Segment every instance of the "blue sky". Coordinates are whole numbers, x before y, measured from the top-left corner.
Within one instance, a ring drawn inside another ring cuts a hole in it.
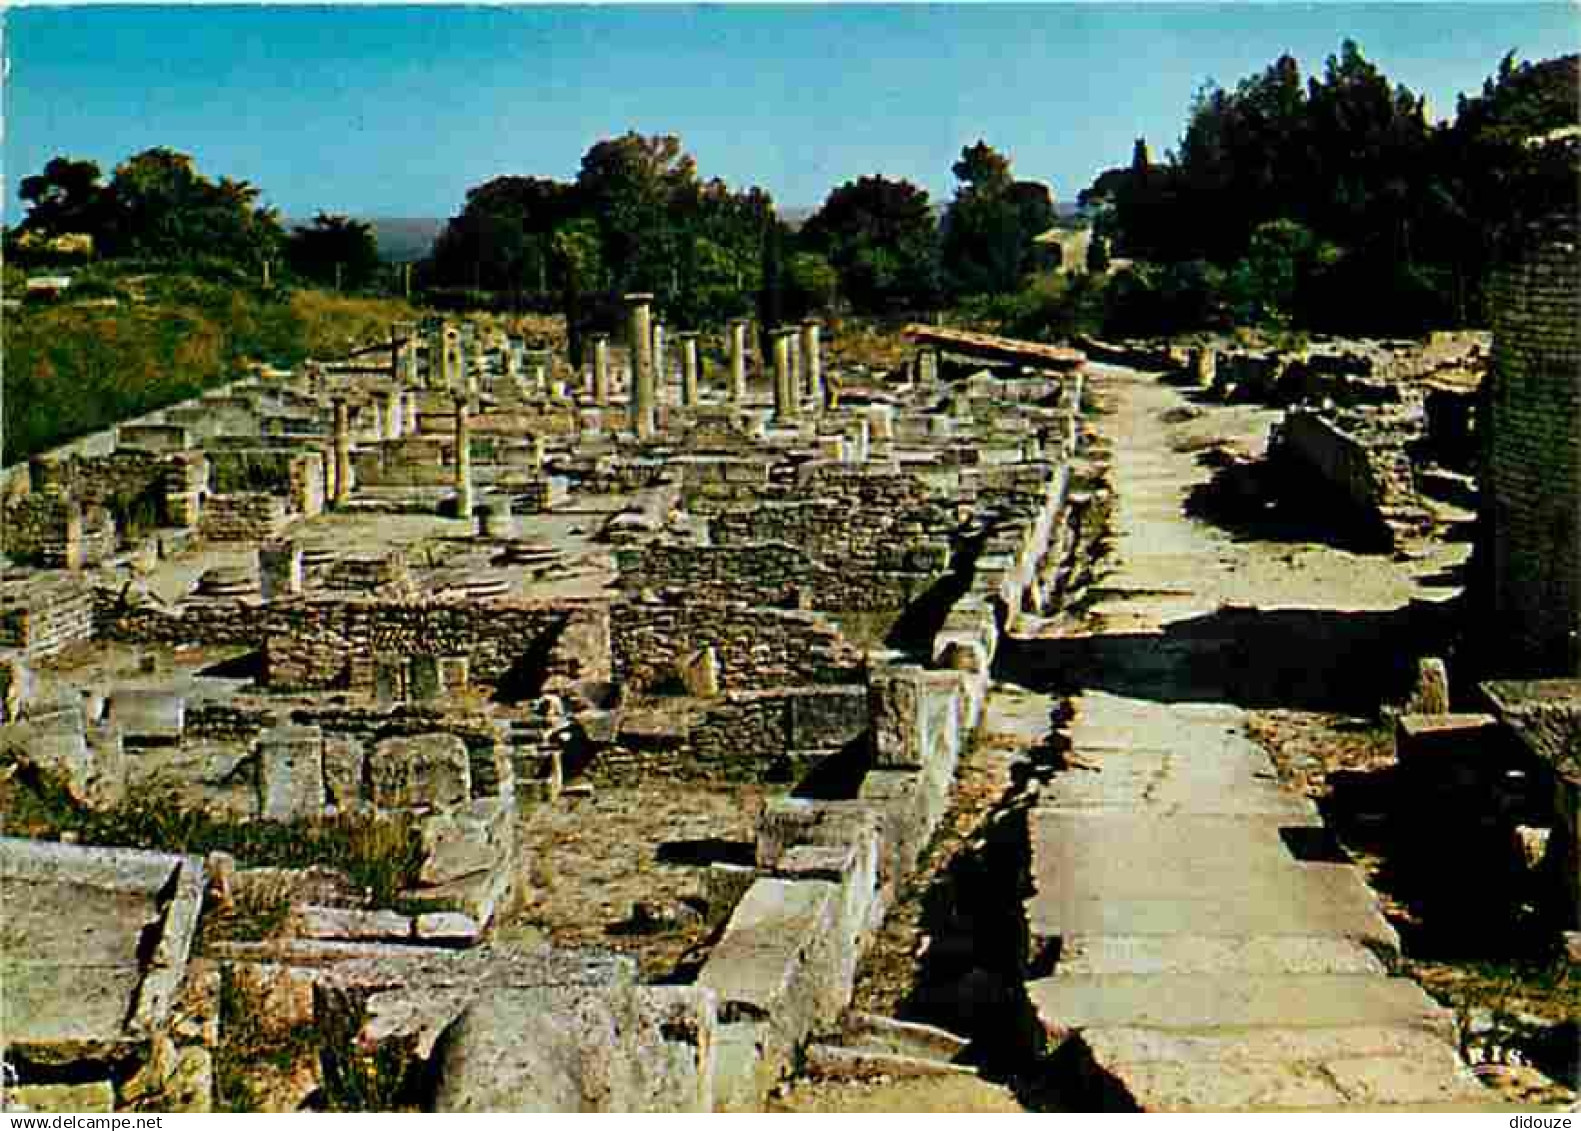
[[[1017,176],[1048,182],[1068,201],[1103,168],[1128,161],[1133,138],[1145,135],[1157,156],[1177,143],[1192,93],[1209,77],[1227,86],[1289,51],[1310,74],[1349,36],[1395,80],[1427,95],[1435,114],[1452,114],[1456,93],[1476,90],[1508,49],[1535,60],[1578,49],[1577,9],[1566,3],[1490,3],[800,5],[425,7],[36,7],[4,12],[6,221],[17,220],[16,184],[56,154],[93,158],[107,170],[129,154],[160,144],[194,155],[203,172],[249,180],[289,216],[324,210],[383,216],[448,216],[459,210],[468,188],[503,172],[572,179],[590,143],[628,130],[679,134],[704,175],[767,188],[783,206],[814,206],[838,183],[872,171],[913,180],[943,200],[954,190],[950,167],[961,147],[981,137],[1011,156]]]

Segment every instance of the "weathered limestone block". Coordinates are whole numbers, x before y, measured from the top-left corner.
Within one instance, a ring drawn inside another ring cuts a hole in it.
[[[362,742],[354,737],[346,735],[329,735],[324,737],[322,753],[324,786],[330,802],[344,809],[355,805],[363,800],[365,753]]]
[[[713,1110],[714,996],[697,987],[619,986],[605,987],[548,986],[498,989],[473,1001],[437,1047],[438,1084],[434,1107],[440,1111],[616,1112],[700,1112]]]
[[[0,996],[0,1025],[8,1044],[35,1062],[63,1064],[82,1059],[103,1059],[124,1053],[129,1045],[143,1042],[164,1026],[185,973],[205,884],[202,860],[160,853],[0,838],[0,904],[6,908],[5,993]]]
[[[379,742],[369,757],[369,774],[373,803],[380,808],[424,808],[449,809],[467,804],[471,796],[470,760],[464,740],[452,734],[429,734],[416,736],[388,738]]]
[[[922,765],[925,748],[923,705],[924,686],[922,669],[911,665],[892,664],[880,661],[872,666],[868,675],[868,699],[874,764],[881,768],[913,768]]]
[[[5,1090],[5,1110],[12,1112],[97,1114],[114,1111],[115,1095],[112,1081],[105,1079],[81,1084],[66,1084],[7,1086]]]
[[[421,826],[421,839],[425,856],[419,875],[420,882],[427,884],[442,884],[507,864],[513,845],[510,808],[497,799],[484,799],[473,803],[468,810],[434,813],[425,818]]]
[[[324,740],[319,727],[281,726],[264,731],[258,738],[260,812],[264,819],[278,821],[303,820],[321,815],[325,801]]]
[[[326,907],[310,904],[297,904],[292,907],[293,930],[297,936],[312,939],[353,941],[404,940],[411,937],[414,925],[409,917],[390,910],[365,910],[353,908]]]
[[[171,743],[179,741],[184,731],[186,702],[185,696],[177,692],[154,689],[123,689],[113,691],[108,700],[108,718],[121,730],[124,740],[130,743]]]
[[[721,1021],[746,1023],[753,1027],[721,1047],[715,1080],[716,1102],[722,1110],[759,1110],[765,1094],[791,1071],[797,1049],[817,1026],[834,1022],[828,1010],[838,992],[830,985],[840,977],[838,920],[840,904],[838,884],[820,880],[791,880],[767,877],[756,880],[736,909],[698,977],[698,984],[718,995]]]

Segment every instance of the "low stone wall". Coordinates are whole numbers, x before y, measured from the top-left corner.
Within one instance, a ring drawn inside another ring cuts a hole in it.
[[[863,656],[828,620],[812,612],[756,607],[744,601],[721,603],[622,599],[610,608],[613,674],[616,679],[637,694],[660,691],[676,683],[679,662],[706,647],[713,646],[718,660],[720,689],[727,691],[764,690],[788,686],[859,682]]]
[[[28,495],[5,508],[0,518],[0,551],[17,560],[52,569],[73,568],[100,563],[113,555],[117,547],[117,536],[113,518],[105,508],[98,506],[84,507],[63,495]]]
[[[206,499],[199,532],[204,539],[214,542],[262,542],[274,540],[284,528],[290,517],[286,499],[282,496],[255,491],[230,494],[213,494]]]
[[[1314,474],[1354,517],[1391,545],[1399,532],[1427,521],[1415,488],[1413,468],[1402,443],[1384,441],[1370,443],[1314,411],[1291,410],[1277,427],[1269,446],[1270,456],[1295,474]]]
[[[662,713],[639,709],[618,715],[611,744],[599,750],[588,771],[596,782],[626,783],[656,780],[754,782],[797,780],[821,760],[861,737],[868,725],[867,695],[862,684],[850,684],[729,693],[717,699],[665,704]]]
[[[964,596],[949,610],[931,643],[928,668],[895,653],[870,656],[865,670],[870,764],[853,799],[825,801],[794,797],[770,802],[759,825],[756,855],[758,874],[737,904],[697,980],[718,996],[716,1103],[724,1110],[760,1110],[763,1098],[791,1069],[807,1036],[832,1025],[851,999],[857,962],[948,807],[955,771],[984,707],[999,633],[1026,609],[1042,607],[1039,583],[1051,554],[1057,554],[1070,474],[1065,465],[1041,465],[1035,488],[1020,477],[1013,484],[1031,498],[996,526]]]
[[[30,658],[50,656],[93,637],[95,626],[93,598],[88,586],[76,577],[62,576],[53,578],[32,578],[24,585],[8,585],[0,589],[0,648],[17,649]]]
[[[310,598],[269,605],[263,629],[265,684],[276,689],[309,690],[345,688],[371,694],[374,688],[374,659],[423,656],[468,658],[471,679],[492,683],[511,676],[568,680],[608,678],[609,608],[600,602],[572,601],[551,604],[434,600],[410,603],[380,600],[323,600]],[[542,661],[539,671],[516,673],[519,664]]]

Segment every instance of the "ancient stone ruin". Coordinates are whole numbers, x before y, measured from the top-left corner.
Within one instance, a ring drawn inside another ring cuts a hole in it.
[[[215,1103],[286,1110],[360,1103],[453,1110],[699,1110],[756,1108],[849,1005],[856,966],[945,812],[957,764],[980,722],[998,640],[1025,613],[1052,610],[1071,545],[1067,518],[1082,397],[1081,354],[1003,345],[947,382],[928,342],[904,375],[846,368],[817,321],[775,331],[769,358],[750,356],[746,324],[667,336],[645,295],[630,295],[624,341],[593,338],[584,366],[478,322],[393,325],[389,337],[342,360],[271,369],[5,471],[1,594],[7,779],[35,800],[0,846],[7,905],[26,909],[7,955],[6,1052],[15,1105],[78,1103],[98,1109],[202,1110]],[[692,863],[664,871],[675,894],[598,907],[596,890],[561,886],[619,840],[646,868],[698,844]],[[189,855],[99,845],[159,839],[162,819],[202,844]],[[664,816],[696,795],[727,799],[689,835]],[[247,1063],[248,1050],[293,1034],[301,1049],[287,1066]],[[608,798],[623,799],[623,831],[597,827]]]

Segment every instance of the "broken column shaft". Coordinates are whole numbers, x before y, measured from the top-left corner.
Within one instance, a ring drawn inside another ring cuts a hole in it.
[[[774,415],[776,420],[793,419],[799,414],[791,370],[790,353],[792,332],[783,328],[773,331],[774,387]]]

